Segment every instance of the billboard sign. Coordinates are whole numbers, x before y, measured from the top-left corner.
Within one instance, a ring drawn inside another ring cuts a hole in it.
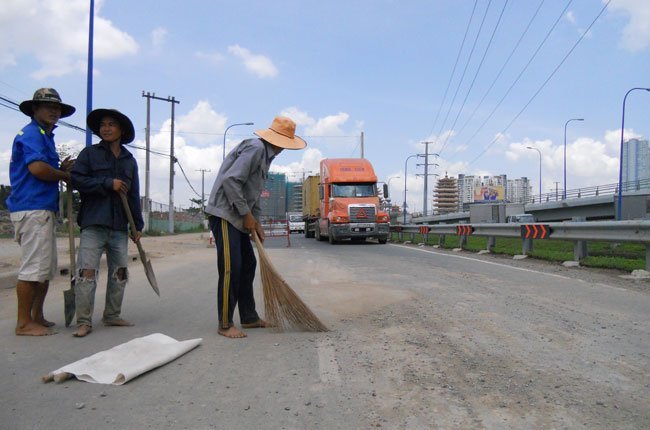
[[[505,199],[505,194],[503,185],[485,185],[487,186],[475,187],[474,192],[473,201],[476,202],[501,201]]]

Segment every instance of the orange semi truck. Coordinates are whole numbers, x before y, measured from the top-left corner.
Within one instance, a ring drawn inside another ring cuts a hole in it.
[[[308,176],[303,184],[303,217],[305,224],[305,237],[314,237],[318,240],[328,240],[332,244],[344,239],[355,241],[363,241],[368,238],[375,238],[382,244],[386,243],[389,235],[389,215],[381,210],[377,187],[377,179],[370,161],[360,158],[342,158],[338,159],[323,159],[320,164],[320,176]],[[384,197],[387,197],[387,187],[384,186]]]

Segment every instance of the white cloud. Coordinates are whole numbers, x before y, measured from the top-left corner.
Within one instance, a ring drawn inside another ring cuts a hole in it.
[[[321,136],[340,136],[346,133],[340,128],[346,123],[349,118],[349,114],[341,112],[336,115],[330,115],[320,119],[313,125],[306,128],[306,132],[308,135]]]
[[[249,50],[238,45],[233,45],[228,47],[228,51],[233,55],[243,60],[245,67],[260,78],[272,78],[278,75],[278,70],[270,59],[264,55],[252,54]]]
[[[227,118],[225,115],[215,112],[208,101],[199,101],[187,114],[180,117],[177,122],[176,129],[180,133],[184,132],[191,133],[185,137],[203,146],[211,144],[222,144],[223,140],[223,133],[226,127]]]
[[[633,52],[644,50],[650,46],[650,3],[646,0],[616,0],[609,5],[609,9],[613,11],[619,11],[629,16],[629,21],[622,31],[622,35],[621,44],[623,48]]]
[[[569,22],[573,24],[575,24],[576,20],[573,11],[569,11],[566,13],[566,17]]]
[[[38,69],[31,74],[35,79],[43,79],[53,76],[58,77],[66,74],[85,71],[87,56],[89,3],[85,0],[50,0],[46,2],[35,0],[4,0],[0,13],[0,26],[2,30],[2,37],[0,41],[0,69],[16,65],[22,56],[33,56],[39,64]],[[113,26],[112,22],[100,16],[102,1],[97,1],[95,9],[94,32],[94,54],[96,59],[114,59],[126,55],[133,55],[138,51],[138,45],[131,36]],[[57,46],[57,49],[44,49],[44,42],[49,47]]]
[[[285,116],[293,120],[298,126],[302,126],[304,127],[308,126],[312,126],[316,121],[305,112],[300,111],[297,107],[290,107],[282,110],[280,115]]]
[[[156,27],[151,33],[151,40],[153,48],[157,50],[162,48],[167,38],[168,32],[164,27]]]

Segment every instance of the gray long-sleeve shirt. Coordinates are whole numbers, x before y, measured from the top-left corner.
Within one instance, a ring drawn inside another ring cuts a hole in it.
[[[261,212],[260,200],[265,180],[268,176],[269,167],[275,156],[272,146],[263,140],[255,138],[244,140],[227,155],[220,169],[210,194],[205,211],[209,214],[225,219],[240,231],[247,232],[243,225],[243,216],[250,212],[257,220]]]

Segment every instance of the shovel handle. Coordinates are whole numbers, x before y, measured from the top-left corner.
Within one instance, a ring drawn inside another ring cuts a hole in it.
[[[76,275],[75,246],[75,241],[73,227],[73,203],[72,186],[68,183],[66,192],[67,202],[68,233],[69,239],[70,266],[70,275],[71,279],[74,279]]]
[[[121,191],[117,193],[119,194],[125,211],[129,222],[129,225],[131,230],[131,234],[135,239],[136,235],[136,231],[137,232],[132,214],[125,194],[125,193],[121,192]]]

